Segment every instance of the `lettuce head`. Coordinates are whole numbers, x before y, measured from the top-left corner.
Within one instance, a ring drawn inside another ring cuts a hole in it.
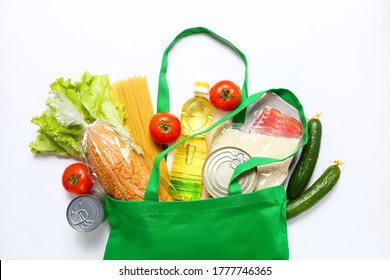
[[[108,75],[100,75],[92,76],[89,72],[85,72],[79,81],[72,83],[70,79],[59,78],[50,85],[50,95],[46,101],[47,109],[39,116],[32,118],[32,123],[38,126],[37,135],[36,140],[29,144],[32,154],[50,154],[80,158],[82,150],[82,141],[86,125],[90,124],[97,120],[105,121],[125,134],[129,132],[123,126],[125,114],[122,106],[112,100],[109,90],[110,81]]]

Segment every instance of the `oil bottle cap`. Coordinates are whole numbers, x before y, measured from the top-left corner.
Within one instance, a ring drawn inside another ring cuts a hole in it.
[[[209,89],[210,87],[209,83],[200,81],[196,81],[198,82],[195,82],[194,88],[194,92],[199,92],[207,94],[209,93]]]

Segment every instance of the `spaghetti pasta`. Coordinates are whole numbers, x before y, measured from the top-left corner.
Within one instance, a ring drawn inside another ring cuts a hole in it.
[[[150,161],[153,161],[156,156],[162,151],[162,146],[154,142],[149,133],[149,123],[154,114],[154,111],[151,99],[146,77],[135,76],[130,78],[113,83],[110,87],[110,93],[113,100],[124,105],[124,109],[126,114],[125,124],[128,128],[132,136],[137,144],[142,147],[143,151],[147,156]],[[160,166],[161,177],[165,179],[164,181],[169,182],[169,171],[166,162],[162,160]],[[154,163],[153,162],[149,162],[150,166]]]

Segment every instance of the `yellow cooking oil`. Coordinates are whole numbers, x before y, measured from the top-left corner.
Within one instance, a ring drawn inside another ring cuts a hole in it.
[[[170,175],[171,183],[170,193],[175,200],[197,200],[201,198],[202,190],[202,168],[208,154],[206,139],[204,134],[190,138],[175,148],[173,155]],[[181,121],[182,131],[178,141],[195,133],[202,131],[212,125],[214,112],[213,107],[208,99],[210,85],[205,82],[195,82],[194,91],[194,96],[183,105],[181,115]]]

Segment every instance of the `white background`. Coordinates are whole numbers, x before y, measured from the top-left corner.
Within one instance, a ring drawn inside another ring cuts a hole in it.
[[[390,259],[389,183],[390,165],[390,82],[390,2],[385,0],[269,1],[211,1],[207,0],[189,1],[170,0],[162,1],[41,1],[0,0],[0,94],[2,107],[0,111],[1,132],[0,141],[0,259],[102,259],[109,232],[107,222],[92,233],[77,233],[66,223],[65,210],[72,197],[63,190],[60,179],[64,168],[75,160],[53,157],[33,156],[27,146],[35,139],[37,127],[29,122],[44,110],[49,86],[58,77],[70,78],[76,82],[86,69],[93,74],[109,74],[111,82],[138,74],[147,76],[152,99],[155,105],[159,69],[164,49],[178,33],[189,27],[204,26],[229,40],[245,53],[249,62],[249,93],[276,87],[288,88],[300,98],[308,117],[322,111],[323,135],[321,151],[313,179],[317,177],[336,159],[345,160],[340,181],[328,196],[308,212],[288,222],[290,253],[291,259],[299,260]],[[244,68],[238,56],[224,46],[206,36],[201,35],[183,39],[173,48],[169,58],[168,79],[172,96],[172,112],[178,114],[184,101],[191,96],[193,81],[206,80],[212,83],[222,79],[231,79],[242,85]]]

